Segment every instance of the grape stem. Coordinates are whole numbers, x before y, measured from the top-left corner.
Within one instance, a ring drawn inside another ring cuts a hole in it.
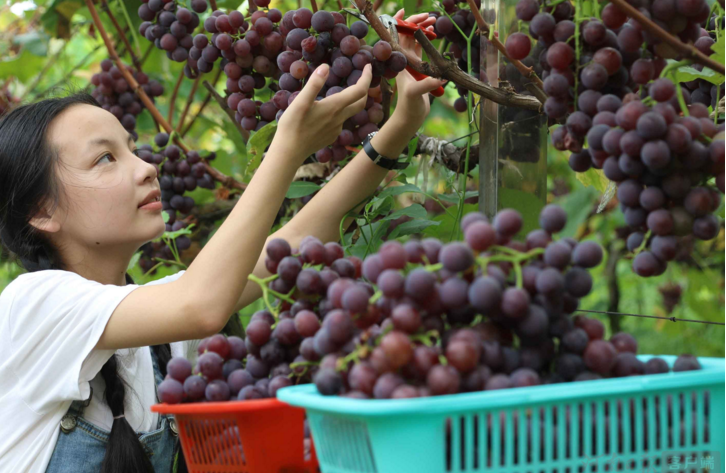
[[[161,258],[155,257],[155,260],[160,262],[160,264],[165,264],[176,265],[184,268],[186,270],[187,266],[180,262],[172,260],[169,260]]]
[[[469,133],[467,136],[467,142],[466,146],[464,172],[460,177],[459,190],[459,202],[452,232],[450,238],[450,242],[459,232],[459,222],[463,215],[463,208],[465,200],[466,190],[466,181],[468,174],[469,160],[471,148],[472,134],[471,129],[472,123],[469,121],[468,126]],[[473,28],[468,36],[464,34],[460,27],[452,19],[452,23],[461,35],[466,38],[467,50],[467,75],[471,76],[471,41],[476,32]],[[473,99],[471,91],[467,91],[467,116],[472,117],[472,111],[471,104]],[[450,19],[452,18],[444,9],[443,13]]]
[[[538,77],[533,68],[526,66],[519,60],[512,59],[508,54],[504,45],[499,39],[497,34],[495,34],[481,14],[474,0],[467,0],[468,4],[477,24],[481,34],[487,36],[489,40],[503,56],[507,58],[518,70],[523,76],[528,78],[533,81],[536,86],[534,95],[540,102],[544,103],[547,98],[546,93],[542,90],[543,86],[542,80]]]
[[[469,75],[458,67],[454,61],[445,59],[431,43],[421,29],[414,31],[414,37],[421,45],[431,62],[425,62],[418,58],[413,52],[403,48],[393,41],[389,32],[379,19],[369,0],[355,0],[355,4],[359,10],[366,18],[381,40],[387,41],[395,51],[402,53],[406,57],[408,65],[418,72],[431,77],[447,79],[462,87],[497,103],[501,104],[536,111],[542,114],[542,105],[536,98],[512,93],[508,91],[498,89],[490,86]]]
[[[126,48],[136,69],[140,72],[141,68],[138,58],[133,49],[129,41],[112,12],[106,0],[102,0],[102,7],[113,24]],[[129,26],[129,33],[135,38],[132,24],[127,15],[127,22]],[[136,40],[137,47],[139,47],[138,40]],[[121,2],[123,9],[123,2]]]
[[[482,257],[478,257],[476,260],[480,267],[485,270],[490,262],[508,262],[512,264],[514,268],[516,284],[517,288],[523,288],[523,278],[521,266],[522,262],[544,253],[544,248],[536,248],[524,253],[518,252],[512,249],[500,246],[494,246],[490,248],[493,249],[503,251],[511,254],[501,254]]]
[[[419,334],[409,335],[409,339],[413,341],[417,341],[428,347],[434,346],[430,339],[432,333],[428,332],[424,334]],[[432,332],[436,332],[437,335],[439,333],[434,330]]]
[[[101,21],[97,11],[92,0],[86,0],[86,4],[92,17],[93,22],[97,30],[102,38],[111,58],[119,69],[124,78],[131,88],[137,95],[151,114],[155,121],[163,127],[168,134],[174,130],[162,115],[148,96],[122,62]],[[204,161],[205,169],[207,173],[226,187],[239,189],[243,190],[247,187],[246,183],[238,181],[231,176],[227,176]],[[177,139],[178,143],[185,153],[190,150]]]
[[[516,286],[520,290],[523,286],[523,277],[521,265],[519,260],[515,260],[513,263],[514,269],[515,270]]]
[[[259,285],[262,291],[262,298],[264,303],[267,308],[274,316],[277,321],[279,314],[279,310],[272,306],[272,305],[268,299],[268,295],[272,295],[279,299],[287,302],[293,305],[294,301],[288,295],[282,294],[269,288],[268,283],[280,277],[276,274],[263,279],[262,279],[251,273],[248,277],[249,280],[253,281]]]
[[[635,20],[647,31],[673,48],[683,56],[691,59],[696,62],[705,66],[723,75],[726,74],[724,65],[706,56],[691,44],[686,44],[681,41],[674,35],[667,32],[638,10],[629,4],[624,0],[610,0],[612,4],[616,5],[620,10]]]

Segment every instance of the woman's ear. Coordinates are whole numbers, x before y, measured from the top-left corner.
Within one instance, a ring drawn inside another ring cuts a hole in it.
[[[55,212],[50,213],[44,206],[35,215],[35,216],[30,219],[29,224],[41,232],[50,233],[57,233],[60,229],[60,222],[56,219],[57,213]]]

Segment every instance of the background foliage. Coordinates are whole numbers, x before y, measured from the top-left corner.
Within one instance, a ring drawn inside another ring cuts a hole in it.
[[[550,148],[548,154],[547,200],[564,206],[570,221],[561,236],[597,240],[606,249],[607,257],[593,272],[595,287],[581,305],[581,309],[630,313],[714,321],[724,320],[724,232],[711,242],[696,242],[693,250],[659,277],[644,279],[634,275],[620,229],[625,223],[614,199],[601,214],[596,212],[604,185],[597,173],[577,177],[567,165],[567,155]],[[108,54],[93,26],[88,11],[80,0],[33,1],[8,1],[0,6],[0,91],[14,102],[24,103],[89,87],[91,76],[100,70],[100,63]],[[457,175],[444,167],[422,165],[422,156],[415,156],[416,142],[409,147],[410,167],[394,177],[401,185],[388,187],[368,203],[365,211],[358,219],[359,230],[344,235],[343,242],[350,253],[361,257],[376,248],[383,239],[433,236],[447,241],[456,235],[459,198],[466,199],[462,213],[476,210],[478,175],[474,157],[466,189],[462,189]],[[724,356],[724,326],[590,314],[603,320],[610,331],[626,330],[639,339],[641,353],[666,354],[692,353],[701,356]],[[255,167],[236,127],[214,101],[209,102],[184,138],[194,148],[217,152],[214,167],[238,180],[248,181]],[[468,132],[467,114],[456,113],[452,102],[459,96],[453,88],[447,88],[447,95],[435,101],[422,133],[462,145]],[[145,73],[164,84],[165,94],[156,103],[161,113],[167,117],[171,93],[184,66],[168,60],[163,52],[152,47],[143,65]],[[275,228],[287,222],[320,186],[302,179],[294,182]],[[198,189],[189,194],[196,200],[198,212],[234,199],[234,194],[218,187],[215,191]],[[187,265],[224,219],[198,224],[191,249],[182,258]],[[434,10],[431,0],[385,1],[378,13],[392,14],[403,6],[409,13]],[[4,251],[0,256],[0,290],[25,271]],[[138,116],[139,143],[150,143],[157,130],[147,111]],[[145,274],[136,263],[129,272],[139,284],[180,270],[177,266],[161,267],[153,275]],[[192,80],[182,80],[176,105],[177,117],[192,91]],[[207,95],[206,89],[198,87],[188,116],[196,116]],[[136,34],[140,20],[135,14],[139,0],[123,1],[134,23],[131,30]],[[285,11],[299,7],[297,1],[274,0],[270,6]],[[223,0],[216,2],[220,8],[237,8],[246,12],[246,2]],[[120,0],[109,4],[122,25],[126,23]],[[139,37],[131,43],[143,53],[150,44]],[[257,307],[257,302],[241,313],[243,323]],[[323,9],[335,9],[338,5],[329,0],[318,4]],[[723,220],[723,202],[717,214]],[[222,80],[216,89],[223,94]],[[204,77],[212,82],[213,72]]]

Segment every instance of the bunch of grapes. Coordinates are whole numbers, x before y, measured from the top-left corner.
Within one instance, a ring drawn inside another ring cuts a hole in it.
[[[179,5],[171,0],[144,0],[138,10],[138,15],[143,21],[139,28],[139,33],[155,45],[158,49],[166,51],[167,57],[176,62],[184,62],[189,60],[191,50],[194,46],[192,34],[200,23],[199,13],[203,13],[207,8],[207,0],[195,0],[191,2],[192,11]],[[190,78],[196,77],[197,71],[193,66],[195,61],[189,61],[184,68],[185,75]]]
[[[183,195],[198,188],[215,189],[214,179],[207,173],[201,157],[198,151],[189,151],[185,156],[183,151],[177,146],[169,143],[169,135],[161,131],[154,138],[155,148],[147,144],[139,146],[138,155],[144,161],[158,166],[158,175],[161,191],[161,200],[164,211],[168,218],[166,222],[166,232],[173,232],[187,227],[187,222],[181,218],[190,213],[195,203],[192,197]],[[147,271],[153,267],[155,257],[170,260],[174,259],[173,250],[162,241],[148,243],[142,247],[142,257],[139,263],[143,270]],[[191,246],[191,241],[187,235],[180,235],[174,239],[176,248],[180,253]],[[214,159],[213,153],[205,159]]]
[[[365,110],[348,120],[335,143],[318,151],[316,155],[319,162],[340,161],[348,155],[347,146],[360,143],[366,135],[378,129],[376,125],[383,119],[382,96],[379,84],[381,77],[392,78],[406,66],[405,55],[392,50],[390,44],[380,41],[373,46],[366,45],[364,38],[368,33],[368,25],[358,20],[348,28],[344,17],[338,12],[319,11],[314,14],[307,7],[287,12],[284,16],[276,9],[254,11],[248,19],[235,10],[227,14],[218,10],[204,21],[204,27],[211,37],[201,34],[195,35],[189,55],[191,68],[205,73],[213,69],[214,62],[221,58],[220,66],[226,74],[227,102],[244,130],[257,130],[280,117],[295,98],[316,67],[324,63],[330,64],[331,72],[321,92],[321,98],[337,93],[358,81],[366,64],[372,64],[374,76]],[[255,90],[263,89],[267,85],[274,94],[268,101],[255,100]]]
[[[671,314],[680,302],[683,290],[680,284],[673,282],[669,282],[662,285],[658,288],[662,298],[662,302],[667,314]]]
[[[523,243],[510,239],[522,229],[521,216],[514,210],[502,210],[491,225],[481,213],[468,214],[462,224],[466,242],[443,245],[435,239],[406,243],[389,242],[363,262],[362,273],[366,280],[376,284],[339,278],[329,285],[319,309],[324,322],[312,338],[317,357],[323,356],[314,380],[321,394],[339,394],[359,398],[404,398],[526,386],[613,375],[618,351],[597,348],[585,353],[590,344],[602,345],[602,331],[587,337],[581,351],[574,353],[561,340],[578,328],[569,315],[577,309],[579,299],[591,292],[592,280],[587,269],[598,265],[602,259],[602,249],[594,242],[577,242],[569,239],[553,240],[553,235],[565,227],[566,216],[560,207],[546,206],[540,217],[541,229],[530,232]],[[582,324],[599,322],[580,318]],[[573,356],[582,362],[576,365]]]
[[[94,74],[91,79],[91,83],[95,86],[91,94],[102,107],[117,117],[123,126],[138,139],[138,135],[135,130],[136,124],[136,118],[145,108],[141,101],[124,78],[120,70],[111,59],[101,60],[101,72]],[[161,83],[148,77],[145,73],[136,71],[130,66],[125,66],[147,95],[153,100],[164,93],[164,89]]]
[[[279,388],[312,379],[322,394],[362,398],[407,398],[664,372],[670,369],[660,358],[643,363],[636,358],[637,344],[631,335],[620,332],[605,342],[603,324],[595,319],[569,316],[577,309],[579,299],[589,293],[593,284],[588,269],[600,264],[603,250],[596,243],[552,238],[567,222],[563,209],[547,205],[540,215],[540,228],[529,233],[523,243],[512,239],[522,228],[522,217],[514,210],[502,210],[491,224],[479,213],[468,214],[461,222],[466,241],[444,244],[435,239],[399,243],[391,240],[363,261],[354,257],[345,257],[341,246],[306,236],[298,251],[279,238],[267,245],[266,269],[274,275],[263,283],[268,309],[254,313],[246,329],[246,340],[229,340],[230,348],[218,347],[224,337],[205,339],[200,346],[197,378],[190,381],[191,365],[185,364],[184,376],[175,377],[175,395],[164,402],[195,400],[259,399],[274,395]],[[673,368],[677,371],[699,368],[697,360],[685,355]],[[187,383],[199,385],[194,392],[184,389]],[[267,298],[270,293],[279,300],[275,306]]]
[[[644,240],[648,250],[639,252],[632,263],[636,273],[645,277],[663,274],[667,262],[676,258],[680,237],[691,235],[704,240],[713,239],[718,233],[721,224],[712,214],[720,204],[720,196],[712,186],[724,191],[724,144],[722,136],[716,136],[724,127],[713,122],[703,101],[693,101],[689,90],[660,75],[668,60],[675,57],[669,46],[643,30],[638,22],[628,18],[612,3],[602,9],[601,20],[593,18],[579,24],[579,62],[576,51],[575,24],[571,19],[573,10],[568,1],[558,4],[551,13],[541,12],[537,0],[520,0],[516,9],[518,18],[529,23],[529,33],[547,47],[540,56],[547,99],[544,110],[552,119],[565,119],[565,125],[553,131],[551,139],[555,148],[572,152],[568,163],[575,172],[585,172],[591,168],[602,169],[606,178],[618,184],[618,195],[627,223],[633,231],[627,240],[630,251],[640,250]],[[712,41],[708,32],[699,25],[708,15],[708,6],[701,0],[691,2],[659,0],[641,11],[668,26],[685,41],[699,42],[699,48],[709,51]],[[513,54],[520,45],[507,43]],[[524,36],[522,44],[530,40]],[[700,93],[700,86],[692,85]]]

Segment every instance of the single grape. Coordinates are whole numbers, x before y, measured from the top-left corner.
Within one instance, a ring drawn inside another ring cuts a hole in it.
[[[164,403],[171,404],[177,404],[181,402],[184,394],[184,389],[181,382],[173,378],[168,378],[163,381],[158,387],[159,400]]]

